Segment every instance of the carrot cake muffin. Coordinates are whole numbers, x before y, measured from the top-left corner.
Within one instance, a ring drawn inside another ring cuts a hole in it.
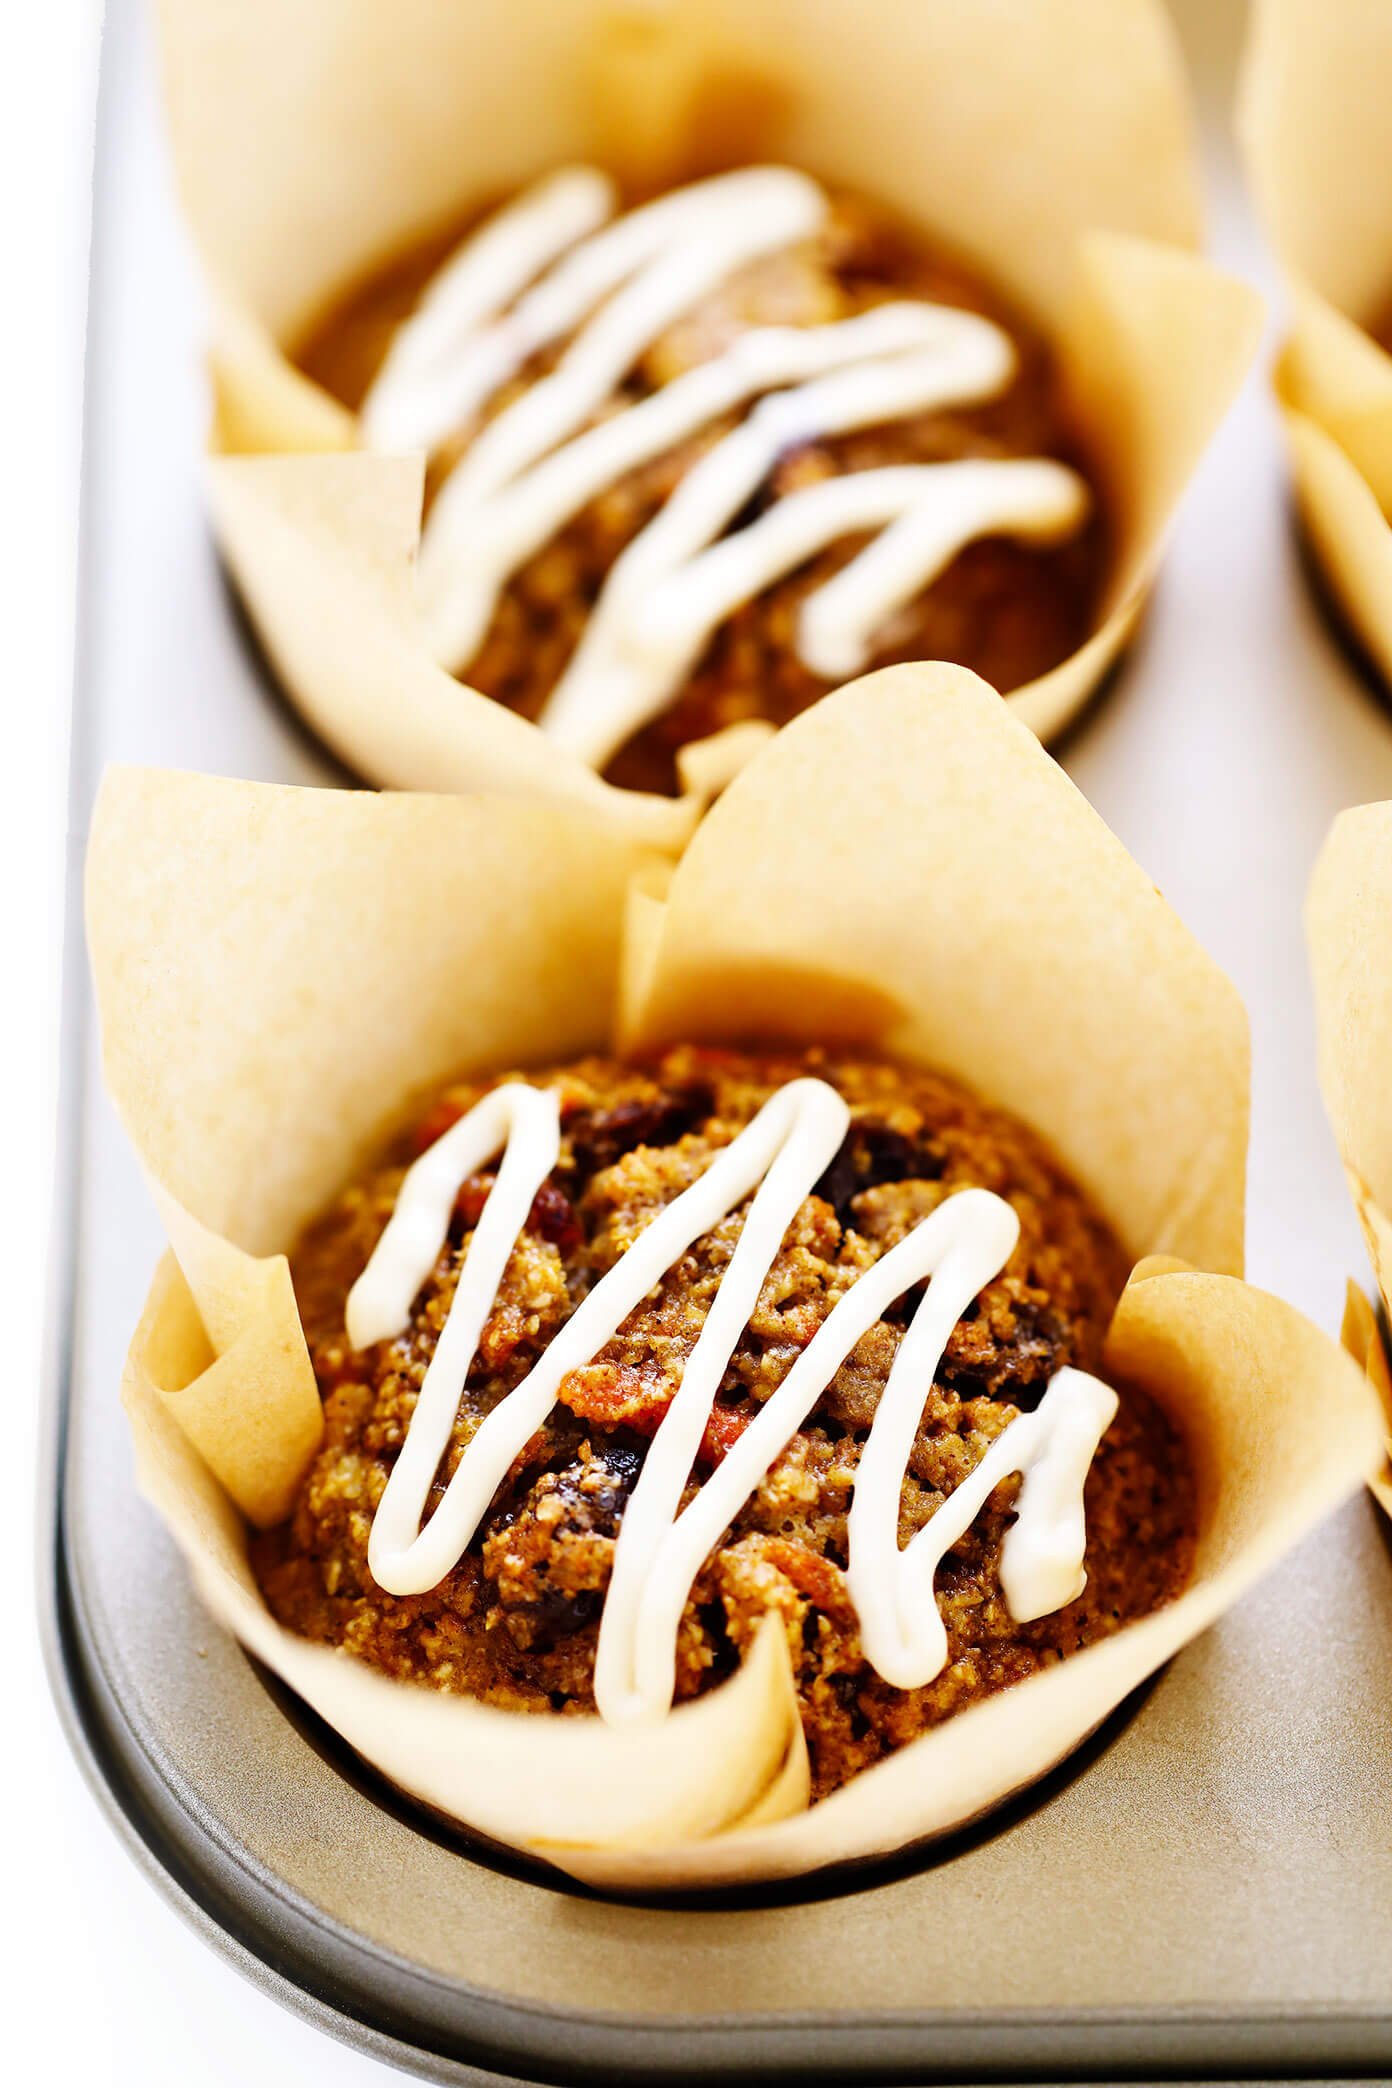
[[[387,1162],[353,1184],[306,1230],[290,1264],[324,1409],[325,1434],[288,1522],[253,1539],[253,1569],[277,1620],[393,1675],[516,1710],[652,1718],[730,1674],[768,1612],[785,1627],[817,1797],[961,1708],[1024,1678],[1174,1598],[1191,1574],[1197,1506],[1183,1440],[1150,1398],[1091,1376],[1129,1265],[1117,1239],[1032,1131],[943,1076],[857,1054],[681,1047],[633,1064],[602,1058],[447,1089]]]
[[[971,667],[1005,694],[1057,667],[1096,629],[1108,564],[1108,529],[1099,491],[1063,407],[1046,343],[989,285],[881,209],[783,166],[744,168],[625,207],[611,179],[590,167],[562,169],[474,224],[396,258],[329,309],[297,347],[299,367],[360,415],[363,441],[382,450],[424,449],[430,461],[418,588],[429,644],[444,665],[625,786],[672,792],[680,749],[748,719],[782,724],[864,668],[935,657]]]

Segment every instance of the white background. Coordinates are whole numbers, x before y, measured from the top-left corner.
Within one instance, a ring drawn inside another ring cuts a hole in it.
[[[0,573],[0,661],[4,767],[0,784],[0,892],[3,896],[5,1011],[0,1018],[0,1091],[5,1097],[7,1191],[0,1199],[0,1276],[11,1352],[4,1390],[8,1423],[20,1432],[4,1453],[5,1720],[0,1728],[0,1975],[9,2079],[147,2088],[335,2083],[336,2088],[396,2078],[390,2070],[339,2047],[263,1998],[185,1929],[120,1848],[73,1765],[50,1702],[35,1638],[30,1519],[47,1239],[57,1037],[58,926],[65,837],[67,721],[73,631],[82,349],[93,120],[100,25],[100,0],[10,0],[0,73]]]
[[[35,1639],[29,1531],[56,1062],[59,898],[64,864],[66,729],[73,627],[83,311],[100,0],[9,0],[0,94],[0,279],[9,296],[0,329],[0,671],[5,675],[0,857],[7,986],[0,1035],[8,1178],[0,1204],[0,1272],[11,1353],[5,1393],[19,1441],[4,1446],[10,1513],[2,1518],[6,1716],[0,1724],[0,1967],[11,2078],[162,2088],[164,2083],[354,2085],[390,2077],[384,2068],[336,2046],[262,1998],[190,1934],[128,1861],[73,1766],[49,1702]],[[1369,748],[1368,768],[1336,794],[1389,795],[1385,725],[1350,679],[1330,693],[1254,688],[1232,595],[1245,589],[1302,643],[1313,620],[1293,574],[1269,406],[1258,374],[1207,458],[1189,499],[1146,645],[1150,693],[1188,702],[1191,724],[1209,694],[1234,708],[1233,730],[1270,777],[1261,830],[1234,831],[1232,875],[1213,890],[1215,856],[1187,861],[1167,848],[1166,804],[1191,784],[1191,748],[1182,734],[1157,745],[1136,685],[1117,690],[1112,727],[1153,770],[1146,809],[1117,824],[1184,914],[1203,915],[1213,951],[1255,1003],[1272,966],[1279,972],[1279,1026],[1257,1035],[1254,1212],[1278,1206],[1283,1171],[1311,1189],[1312,1068],[1297,907],[1317,831],[1279,853],[1266,842],[1310,814],[1295,766],[1316,729],[1328,747]],[[1263,1227],[1253,1241],[1253,1272],[1332,1325],[1342,1270],[1310,1267],[1290,1229]],[[1213,225],[1218,256],[1251,267],[1239,197],[1219,195]],[[1190,0],[1184,8],[1192,48],[1234,27],[1234,0]],[[1236,857],[1254,851],[1274,941],[1256,940]],[[1204,631],[1206,689],[1186,689],[1182,632]],[[1079,776],[1108,813],[1095,735],[1080,751]],[[1318,1140],[1324,1186],[1354,1239],[1331,1154]]]

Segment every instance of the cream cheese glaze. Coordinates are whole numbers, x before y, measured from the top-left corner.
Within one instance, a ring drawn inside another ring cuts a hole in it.
[[[483,642],[503,588],[524,563],[607,486],[738,408],[760,401],[699,463],[611,569],[581,644],[541,714],[541,728],[596,767],[668,705],[719,623],[741,604],[833,543],[864,530],[885,532],[805,602],[794,642],[807,668],[832,680],[866,665],[887,622],[975,538],[1000,532],[1050,543],[1075,531],[1087,517],[1090,496],[1079,475],[1051,459],[986,459],[858,472],[789,495],[748,527],[723,535],[790,445],[999,395],[1017,367],[1009,336],[975,312],[907,299],[820,326],[757,328],[647,397],[623,406],[614,396],[631,367],[675,320],[748,262],[814,234],[830,207],[823,190],[795,170],[762,166],[691,184],[612,221],[614,185],[593,169],[568,169],[527,192],[463,242],[401,331],[363,406],[363,436],[371,447],[435,447],[461,428],[540,350],[572,335],[557,363],[484,424],[443,482],[423,531],[417,583],[427,641],[444,666],[462,673]]]
[[[424,1592],[443,1580],[468,1546],[510,1466],[552,1409],[565,1374],[592,1361],[691,1244],[752,1196],[739,1241],[623,1513],[599,1632],[594,1689],[599,1715],[612,1724],[659,1720],[672,1705],[676,1629],[700,1565],[812,1409],[858,1341],[898,1297],[927,1280],[886,1382],[857,1467],[849,1521],[848,1587],[867,1660],[893,1686],[912,1689],[941,1673],[949,1650],[933,1587],[937,1568],[1005,1477],[1024,1474],[1016,1517],[1002,1545],[1001,1586],[1011,1615],[1024,1622],[1064,1607],[1085,1587],[1083,1490],[1093,1457],[1119,1403],[1110,1387],[1072,1367],[1056,1371],[1037,1409],[1015,1418],[907,1548],[898,1547],[899,1500],[926,1393],[956,1322],[1010,1258],[1020,1229],[1012,1205],[990,1191],[968,1188],[952,1195],[850,1285],[776,1390],[685,1507],[680,1506],[720,1384],[795,1212],[835,1157],[851,1121],[845,1101],[827,1082],[807,1077],[782,1086],[691,1185],[662,1209],[580,1303],[527,1376],[478,1425],[428,1522],[420,1522],[456,1417],[459,1397],[511,1251],[560,1149],[559,1097],[517,1081],[493,1091],[454,1125],[406,1172],[391,1218],[347,1300],[347,1336],[357,1350],[399,1335],[446,1241],[453,1202],[465,1179],[502,1154],[460,1272],[457,1289],[370,1532],[369,1567],[380,1585],[395,1596]]]

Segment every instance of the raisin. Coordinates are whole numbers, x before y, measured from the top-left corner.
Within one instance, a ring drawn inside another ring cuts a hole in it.
[[[712,1112],[713,1092],[706,1082],[689,1082],[673,1087],[667,1094],[647,1100],[629,1099],[605,1111],[579,1113],[566,1125],[577,1165],[584,1174],[596,1173],[642,1145],[661,1147],[674,1144]]]
[[[527,1223],[528,1229],[555,1247],[564,1259],[574,1255],[583,1243],[583,1230],[571,1201],[560,1188],[548,1180],[541,1185],[532,1204]]]
[[[882,1184],[912,1180],[935,1181],[943,1175],[945,1160],[929,1139],[914,1140],[872,1120],[854,1121],[840,1148],[815,1187],[814,1193],[833,1206],[841,1226],[849,1228],[853,1222],[850,1206],[855,1196]]]

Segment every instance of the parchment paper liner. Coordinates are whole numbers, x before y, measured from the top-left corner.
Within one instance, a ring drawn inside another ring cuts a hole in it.
[[[1252,186],[1270,239],[1288,279],[1294,325],[1274,372],[1296,494],[1312,548],[1343,612],[1380,672],[1392,682],[1392,358],[1365,329],[1384,318],[1392,302],[1392,155],[1388,148],[1388,110],[1392,95],[1392,13],[1382,0],[1253,0],[1237,118]]]
[[[1392,1294],[1392,1002],[1392,804],[1382,803],[1347,810],[1335,821],[1315,867],[1307,904],[1307,929],[1315,991],[1321,1088],[1385,1309]],[[1392,1381],[1376,1319],[1363,1294],[1351,1283],[1342,1337],[1367,1372],[1383,1408],[1388,1454],[1372,1486],[1385,1509],[1392,1516]]]
[[[89,922],[110,1088],[164,1204],[177,1261],[163,1264],[132,1348],[125,1383],[143,1485],[172,1527],[214,1612],[385,1773],[441,1809],[598,1883],[672,1886],[783,1875],[901,1845],[972,1818],[1056,1760],[1371,1469],[1382,1442],[1365,1379],[1345,1355],[1286,1306],[1238,1282],[1247,1092],[1246,1020],[1234,993],[1079,795],[984,684],[951,667],[890,669],[830,698],[773,740],[716,805],[672,877],[602,816],[509,801],[306,792],[149,772],[116,772],[103,787],[89,858]],[[408,1688],[279,1632],[260,1607],[245,1567],[238,1514],[179,1426],[190,1412],[202,1452],[251,1511],[273,1515],[300,1473],[314,1394],[277,1254],[405,1102],[458,1066],[504,1066],[600,1043],[617,993],[625,882],[632,880],[623,1024],[630,1041],[749,1028],[856,1037],[929,1058],[1027,1115],[1073,1166],[1133,1248],[1202,1263],[1146,1262],[1118,1311],[1107,1367],[1155,1389],[1186,1426],[1201,1472],[1203,1533],[1194,1587],[1165,1612],[946,1725],[810,1812],[781,1638],[767,1636],[735,1682],[634,1744],[587,1720],[520,1718]],[[283,1416],[284,1468],[243,1460],[242,1399]]]
[[[672,181],[730,160],[782,156],[900,208],[1008,288],[1056,340],[1068,388],[1116,510],[1113,570],[1100,628],[1069,661],[1009,697],[1012,708],[1046,739],[1074,715],[1130,633],[1177,500],[1252,357],[1259,325],[1256,295],[1194,257],[1198,196],[1187,98],[1170,24],[1158,0],[914,0],[682,0],[658,9],[551,0],[452,8],[343,0],[332,10],[286,9],[274,0],[162,0],[167,104],[179,185],[214,291],[214,431],[213,508],[222,545],[275,665],[314,726],[360,774],[395,788],[516,790],[602,800],[656,841],[688,831],[702,794],[695,778],[683,812],[618,798],[530,726],[444,675],[419,644],[407,567],[416,543],[421,477],[396,461],[354,454],[357,421],[289,364],[283,350],[336,289],[422,230],[559,162],[589,155],[650,180]]]

